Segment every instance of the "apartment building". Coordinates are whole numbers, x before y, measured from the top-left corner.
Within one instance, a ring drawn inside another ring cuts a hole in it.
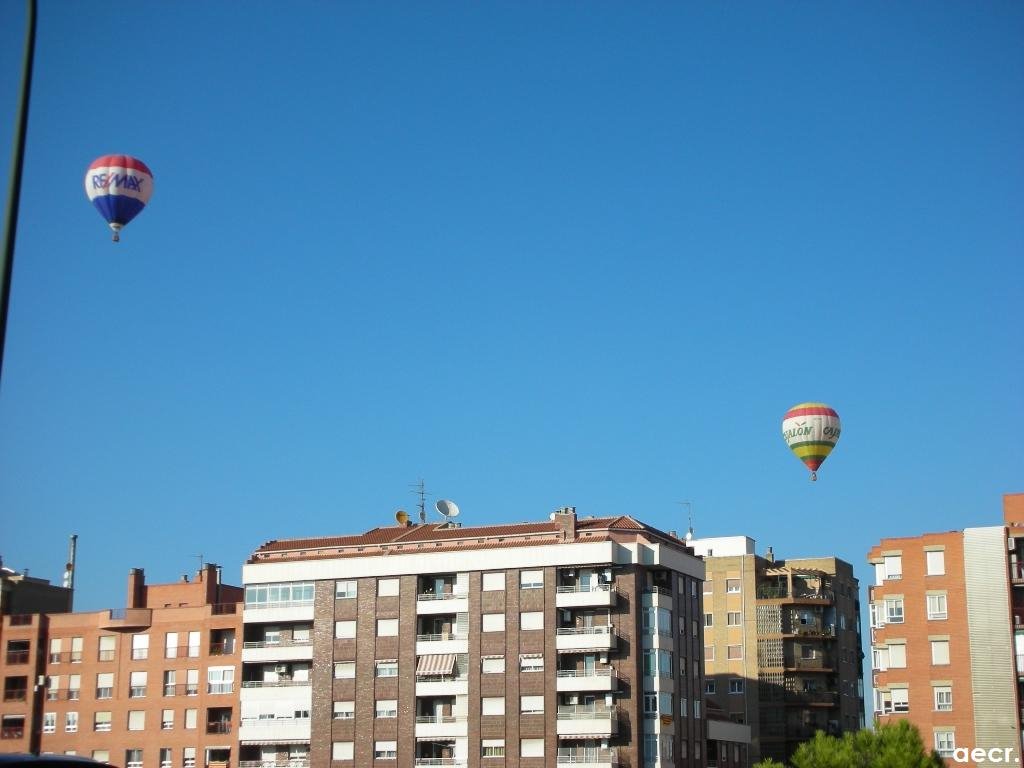
[[[584,768],[623,766],[706,766],[706,718],[703,708],[701,593],[704,565],[683,541],[629,517],[581,518],[565,507],[543,522],[469,527],[453,522],[410,524],[399,514],[400,523],[349,536],[271,541],[258,548],[243,569],[245,592],[239,765],[388,766],[538,767],[569,763]],[[732,768],[737,749],[727,741],[716,743],[716,765]]]
[[[745,536],[690,539],[694,552],[704,558],[706,570],[703,600],[705,698],[734,722],[750,726],[749,765],[767,757],[786,762],[797,746],[820,730],[837,735],[862,728],[864,707],[862,678],[858,586],[851,565],[834,557],[776,560],[770,547],[764,557],[756,554],[754,540]]]
[[[918,726],[926,743],[932,745],[952,766],[1019,762],[1024,694],[1024,493],[1003,496],[1003,525],[884,539],[867,554],[875,570],[874,584],[869,589],[874,711],[881,722],[903,717]]]
[[[179,583],[147,585],[142,569],[132,569],[128,581],[128,596],[125,609],[71,613],[27,613],[4,616],[0,636],[4,645],[0,671],[3,682],[3,700],[0,704],[0,752],[36,751],[85,755],[128,768],[229,768],[235,754],[238,695],[235,683],[240,670],[241,588],[222,584],[218,566],[206,565],[191,582],[185,575]]]

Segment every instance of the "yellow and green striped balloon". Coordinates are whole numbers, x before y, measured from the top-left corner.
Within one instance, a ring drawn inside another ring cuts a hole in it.
[[[839,417],[835,410],[821,402],[805,402],[794,406],[787,411],[783,419],[782,426],[783,437],[791,451],[811,470],[811,481],[816,480],[816,471],[831,452],[840,436],[841,426]]]

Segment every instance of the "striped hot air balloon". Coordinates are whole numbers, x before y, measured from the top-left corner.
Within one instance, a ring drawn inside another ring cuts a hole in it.
[[[840,435],[841,425],[839,417],[835,410],[823,403],[815,402],[806,402],[794,406],[787,411],[783,419],[782,426],[783,437],[791,451],[811,469],[811,481],[816,480],[816,471],[832,451]]]
[[[153,188],[153,175],[143,161],[126,155],[107,155],[96,159],[88,168],[85,177],[85,190],[88,197],[112,229],[114,242],[119,241],[119,232],[127,224],[144,208],[150,198]]]

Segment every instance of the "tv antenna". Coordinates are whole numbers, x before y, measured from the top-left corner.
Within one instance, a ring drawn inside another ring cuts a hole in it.
[[[450,523],[451,519],[456,517],[460,514],[460,510],[458,506],[454,501],[443,499],[436,502],[435,507],[438,512],[444,519],[446,523]]]
[[[199,553],[192,556],[198,559],[199,563],[199,570],[200,574],[203,570],[204,566],[204,557],[203,553]]]
[[[424,481],[422,478],[417,483],[410,486],[413,489],[413,493],[419,497],[418,507],[420,523],[425,525],[426,521],[425,500],[426,497]]]
[[[692,518],[692,501],[680,501],[676,503],[686,508],[688,520],[688,530],[685,536],[685,540],[689,542],[695,537]]]

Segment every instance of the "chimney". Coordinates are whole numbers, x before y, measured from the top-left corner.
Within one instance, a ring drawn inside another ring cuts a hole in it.
[[[766,548],[765,558],[768,562],[773,563],[775,562],[775,556],[774,558],[773,548],[770,546]]]
[[[563,540],[573,541],[576,537],[576,524],[577,520],[575,507],[564,507],[555,511],[554,520],[562,532]]]
[[[140,568],[132,568],[129,574],[128,585],[127,608],[145,608],[145,584],[144,569]]]

